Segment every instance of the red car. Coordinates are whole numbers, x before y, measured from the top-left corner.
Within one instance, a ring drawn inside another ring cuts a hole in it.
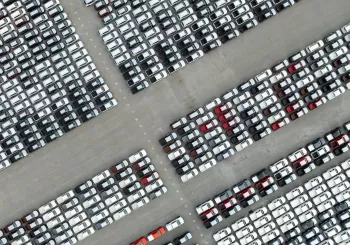
[[[289,105],[285,108],[288,113],[292,113],[293,112],[299,108],[301,108],[304,104],[304,102],[300,100],[301,101],[298,101],[290,105]]]
[[[231,109],[231,110],[224,114],[219,116],[218,118],[220,122],[224,122],[231,119],[232,118],[236,115],[236,111],[233,109]]]
[[[311,162],[311,157],[307,155],[304,156],[292,163],[293,168],[295,168],[297,170],[307,165]]]
[[[159,227],[159,228],[151,232],[147,237],[148,241],[152,241],[157,239],[166,234],[166,230],[162,227]]]
[[[231,128],[235,125],[240,122],[240,118],[238,117],[236,117],[231,120],[222,124],[223,129],[227,130]]]
[[[214,217],[219,213],[217,207],[216,209],[215,207],[207,211],[200,215],[201,220],[204,221],[205,221]]]
[[[236,199],[240,201],[242,201],[248,198],[254,194],[255,194],[255,189],[253,187],[249,187],[247,188],[241,192],[236,195]]]
[[[209,122],[200,126],[200,131],[204,133],[208,131],[218,125],[218,121],[215,119],[213,120],[212,120]]]
[[[15,25],[18,27],[20,27],[25,24],[29,22],[30,20],[28,16],[26,15],[25,15],[21,17],[15,21]]]
[[[109,14],[113,11],[113,8],[110,6],[107,7],[99,11],[98,14],[100,18],[107,16]]]
[[[214,109],[215,114],[218,115],[224,113],[224,112],[230,110],[228,109],[232,108],[233,104],[230,102],[225,103],[227,104],[221,105],[219,106]]]
[[[136,171],[137,171],[146,166],[151,162],[149,157],[146,157],[144,158],[140,161],[137,162],[132,165],[132,168]]]
[[[157,172],[153,172],[153,173],[147,176],[142,178],[141,181],[142,185],[146,186],[147,185],[153,182],[159,178],[159,174]]]
[[[350,74],[346,74],[342,76],[343,83],[344,82],[346,83],[350,81]]]
[[[129,245],[143,245],[147,244],[147,242],[146,238],[143,237],[134,242]]]
[[[329,143],[329,146],[333,149],[335,149],[349,142],[349,136],[344,134],[342,135],[341,135]]]
[[[327,101],[328,100],[324,97],[322,97],[312,102],[308,105],[308,108],[311,110],[313,110],[317,108],[323,104],[325,104]]]
[[[94,8],[95,6],[95,10],[99,10],[105,7],[109,4],[109,0],[100,0],[102,1],[97,1],[99,2],[95,3]]]
[[[291,74],[302,68],[306,65],[306,62],[303,60],[300,61],[300,62],[293,64],[288,67],[288,72]]]
[[[237,201],[235,197],[233,197],[229,198],[229,199],[225,201],[220,204],[219,203],[219,208],[222,212],[223,211],[229,208],[235,206],[233,205],[237,205]]]
[[[267,177],[263,179],[259,182],[255,185],[257,186],[255,186],[258,191],[259,191],[266,188],[272,184],[274,183],[274,179],[270,176]]]
[[[289,123],[291,121],[287,118],[284,118],[278,121],[273,124],[272,125],[271,127],[273,131],[277,131],[278,130]]]

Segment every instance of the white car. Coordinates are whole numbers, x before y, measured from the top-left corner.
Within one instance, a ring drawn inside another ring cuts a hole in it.
[[[142,189],[141,189],[136,192],[132,194],[127,197],[128,202],[131,203],[135,201],[144,196],[145,196],[145,191]]]
[[[223,240],[218,241],[217,245],[228,245],[235,244],[234,241],[235,241],[235,237],[231,234],[227,236],[222,239]]]
[[[272,220],[272,216],[270,214],[266,214],[268,215],[263,216],[255,221],[254,220],[254,225],[256,229],[257,229],[265,225],[271,221]]]
[[[150,199],[148,197],[144,197],[142,198],[137,201],[133,203],[132,202],[131,208],[132,206],[132,210],[136,210],[148,203],[149,203]],[[162,187],[165,188],[167,187]]]
[[[203,172],[211,168],[217,164],[217,161],[215,159],[211,159],[207,161],[199,166],[200,173],[201,172]],[[229,150],[233,151],[232,149]]]
[[[311,179],[304,184],[304,187],[307,189],[305,190],[309,190],[315,187],[323,182],[323,181],[322,177],[318,176],[316,177],[315,177]]]
[[[175,219],[169,222],[165,225],[165,227],[168,232],[173,230],[177,228],[183,224],[184,224],[184,219],[180,216]]]
[[[292,190],[287,193],[286,196],[289,201],[295,198],[300,195],[304,192],[304,188],[301,186],[299,186]]]
[[[95,229],[93,227],[89,227],[89,228],[78,234],[77,235],[78,240],[80,241],[86,238],[91,235],[95,232]]]
[[[340,87],[332,91],[326,95],[326,96],[328,100],[332,100],[334,99],[345,92],[345,88],[341,86]]]
[[[251,96],[250,92],[247,91],[238,96],[233,99],[234,104],[236,104],[236,105],[246,100],[251,97]]]
[[[299,206],[305,202],[309,199],[307,195],[306,194],[302,194],[304,195],[301,195],[291,201],[290,202],[291,207],[294,208],[298,207]]]
[[[249,214],[249,218],[253,221],[254,221],[263,216],[266,214],[267,214],[268,211],[266,207],[262,207],[258,209],[257,209],[253,212]]]
[[[236,232],[249,224],[249,219],[247,217],[243,217],[232,224],[231,227],[234,232]]]
[[[328,210],[333,207],[336,203],[336,201],[332,198],[330,199],[326,201],[325,201],[317,206],[317,209],[319,213],[324,212],[326,210]]]
[[[224,228],[220,230],[213,234],[213,239],[217,242],[228,236],[232,233],[232,231],[230,227],[225,227],[227,228]],[[234,239],[233,240],[234,242]]]
[[[206,110],[210,111],[212,109],[216,106],[220,104],[221,104],[221,99],[219,98],[215,98],[215,99],[205,105]]]
[[[288,165],[288,160],[284,158],[271,165],[270,164],[270,168],[269,166],[271,172],[274,173],[275,173]]]
[[[177,158],[186,153],[185,148],[183,147],[181,147],[175,151],[168,154],[168,159],[171,161],[175,159],[176,158]]]
[[[244,140],[235,146],[236,151],[239,151],[237,152],[241,151],[254,143],[252,139],[251,138],[247,138],[249,139]]]
[[[336,195],[350,188],[350,183],[348,181],[344,181],[344,182],[338,184],[331,188],[331,191],[333,195]]]
[[[308,201],[304,203],[294,209],[294,211],[298,216],[312,208],[313,206],[311,202],[312,201]]]
[[[257,102],[259,102],[265,99],[273,94],[273,90],[270,88],[266,90],[256,95],[255,96],[255,100],[256,98]]]
[[[322,174],[324,175],[322,175],[325,180],[328,180],[337,175],[340,173],[341,173],[341,168],[338,166],[331,168],[327,170],[327,171]]]
[[[346,180],[346,176],[345,175],[341,173],[341,174],[338,175],[328,180],[327,183],[328,187],[332,188],[333,187],[336,185],[337,185],[345,181]]]
[[[254,227],[250,224],[248,225],[247,225],[236,231],[235,234],[238,239],[240,239],[245,236],[246,236],[252,232],[254,231]]]
[[[254,232],[250,233],[250,234],[246,236],[241,239],[240,240],[240,244],[243,245],[247,245],[248,243],[250,244],[256,239],[257,239],[258,236],[256,232]],[[238,243],[234,243],[231,245],[238,245]]]
[[[333,238],[337,245],[338,244],[342,244],[340,243],[345,242],[349,240],[350,238],[350,229],[346,229],[348,230],[345,230],[335,236],[333,237],[335,238]],[[343,244],[345,245],[347,243]]]
[[[110,170],[106,170],[101,173],[97,175],[92,178],[92,181],[96,184],[107,178],[111,175],[109,171]]]
[[[286,213],[290,210],[290,208],[289,204],[285,204],[272,211],[272,214],[274,218],[276,218]]]
[[[284,70],[279,73],[270,77],[270,82],[273,84],[279,81],[284,78],[288,75],[287,71]]]
[[[260,102],[259,105],[261,109],[264,109],[277,102],[277,97],[274,95],[273,95],[268,98]],[[271,112],[271,107],[270,110]]]
[[[286,115],[287,114],[283,111],[280,111],[276,113],[269,117],[268,120],[269,123],[272,124],[281,119],[285,117]]]
[[[281,226],[281,225],[286,223],[287,222],[293,219],[294,217],[294,213],[293,213],[290,211],[281,216],[276,219],[277,224]]]
[[[131,213],[131,211],[130,207],[126,207],[122,209],[117,212],[113,215],[114,220],[117,221],[121,219],[123,217]]]
[[[198,215],[199,213],[199,215],[212,208],[213,206],[214,208],[214,202],[211,200],[209,200],[196,207],[196,211]]]
[[[288,158],[290,162],[294,162],[304,156],[307,155],[307,150],[304,148],[302,148],[298,150],[289,155]]]
[[[281,231],[284,233],[296,227],[297,227],[298,223],[299,222],[295,219],[293,219],[280,226]]]
[[[280,197],[279,197],[274,200],[268,204],[268,209],[269,207],[270,211],[272,211],[284,204],[286,202],[286,198],[282,196]]]
[[[70,219],[69,222],[70,226],[72,227],[79,223],[87,218],[87,216],[85,212],[84,212],[80,214],[79,214],[76,216]]]
[[[125,199],[123,199],[115,203],[109,207],[109,212],[111,213],[115,213],[121,209],[127,206],[127,203]]]
[[[262,236],[276,228],[276,224],[273,222],[271,222],[267,224],[257,230],[260,236]]]
[[[182,175],[181,178],[182,182],[186,182],[199,174],[199,173],[197,169],[192,169],[192,170]]]
[[[39,208],[38,210],[40,214],[43,214],[56,207],[57,205],[56,201],[54,200],[51,201],[44,205]]]
[[[318,212],[314,209],[311,209],[307,211],[298,216],[300,222],[302,223],[306,222],[306,221],[311,219],[315,217],[316,217],[317,213]]]
[[[276,229],[272,231],[271,231],[262,237],[262,239],[265,244],[270,241],[278,237],[280,233],[281,232],[277,229]]]

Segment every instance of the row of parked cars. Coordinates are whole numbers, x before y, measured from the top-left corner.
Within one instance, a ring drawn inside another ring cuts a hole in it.
[[[218,245],[235,244],[254,244],[258,245],[265,244],[281,244],[294,245],[299,244],[322,245],[347,244],[350,240],[350,201],[349,196],[350,158],[340,164],[309,180],[305,183],[293,189],[284,195],[275,199],[268,204],[257,209],[249,211],[249,217],[243,217],[232,224],[231,227],[227,227],[216,232],[213,236]]]
[[[272,67],[264,71],[235,88],[216,98],[185,116],[174,122],[170,125],[173,132],[161,139],[160,143],[179,175],[186,181],[202,172],[214,165],[218,162],[251,145],[254,141],[258,141],[311,111],[344,93],[346,86],[350,87],[345,78],[347,73],[341,70],[348,66],[348,49],[350,38],[350,23],[325,38],[310,45],[305,49]],[[328,72],[323,70],[329,60],[334,60],[332,67]],[[318,89],[312,90],[311,87],[316,88],[318,83],[333,89]],[[335,50],[331,51],[330,45],[335,47],[338,42],[343,43]],[[344,65],[334,70],[340,61]],[[314,72],[305,73],[301,71],[312,69]],[[315,67],[317,62],[318,69],[308,68],[308,66]],[[316,76],[318,81],[311,83]],[[301,176],[303,170],[298,170]],[[339,78],[341,73],[346,74]]]
[[[329,132],[323,137],[318,138],[306,145],[306,147],[301,148],[272,164],[267,168],[265,168],[252,175],[249,179],[245,179],[234,185],[232,189],[227,189],[201,204],[197,206],[196,210],[207,229],[218,224],[225,218],[232,216],[241,210],[255,203],[261,198],[271,194],[281,187],[288,185],[297,179],[297,176],[302,176],[314,170],[316,166],[320,166],[332,160],[336,156],[338,156],[348,151],[350,147],[349,138],[350,122],[346,122],[343,127],[338,127]]]
[[[146,237],[142,237],[135,241],[130,244],[133,245],[145,245],[165,235],[166,233],[171,231],[175,229],[184,224],[184,219],[180,216],[172,220],[165,225],[165,227],[159,227],[155,230],[149,233]]]
[[[46,244],[50,245],[59,244],[71,245],[86,238],[95,232],[121,219],[132,212],[138,209],[167,192],[167,190],[151,162],[145,150],[141,150],[128,158],[120,162],[67,192],[0,230],[0,240],[1,244],[9,244],[13,245],[28,244]],[[180,224],[183,220],[179,217],[172,223],[168,225],[170,228]]]
[[[0,170],[5,168],[48,143],[79,126],[85,122],[116,105],[117,103],[104,80],[100,75],[90,57],[63,8],[61,4],[56,0],[38,1],[40,0],[26,1],[8,1],[0,6],[2,14],[0,18],[0,85],[2,92],[0,96],[1,126],[0,141]]]
[[[273,1],[261,0],[256,1],[234,0],[219,0],[215,1],[201,0],[160,0],[143,1],[137,0],[132,1],[120,0],[100,0],[98,1],[85,1],[86,6],[93,5],[105,25],[100,31],[107,35],[109,41],[106,43],[106,36],[102,36],[107,48],[131,89],[132,93],[136,93],[148,87],[150,83],[156,83],[170,74],[182,68],[188,63],[195,61],[208,52],[231,40],[269,18],[273,16],[278,12],[295,4],[294,0]]]

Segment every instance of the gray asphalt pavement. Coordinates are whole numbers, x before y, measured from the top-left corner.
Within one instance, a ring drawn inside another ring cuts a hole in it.
[[[22,216],[140,149],[145,147],[168,189],[168,193],[135,212],[79,243],[89,245],[97,244],[101,245],[128,244],[179,215],[184,217],[185,225],[151,244],[164,244],[189,229],[195,237],[189,244],[214,244],[211,234],[246,214],[248,209],[229,219],[212,229],[206,230],[195,213],[194,207],[260,169],[272,163],[308,142],[350,119],[349,111],[350,97],[346,94],[312,112],[245,150],[185,184],[181,183],[158,143],[158,139],[169,132],[169,124],[176,119],[251,77],[334,30],[349,22],[350,5],[348,0],[304,0],[284,12],[207,55],[201,59],[170,76],[136,96],[132,96],[121,75],[114,65],[97,33],[103,25],[92,8],[84,8],[80,0],[60,0],[63,5],[100,72],[105,79],[118,101],[119,105],[22,160],[0,174],[0,227]],[[349,156],[349,155],[337,158],[326,166],[319,168],[271,196],[263,199],[253,208],[266,203]]]

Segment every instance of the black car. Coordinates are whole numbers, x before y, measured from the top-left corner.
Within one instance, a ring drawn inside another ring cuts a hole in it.
[[[141,82],[136,85],[133,87],[131,89],[132,94],[135,94],[147,88],[149,85],[147,81],[143,81],[145,82]]]
[[[334,149],[334,151],[333,151],[336,156],[338,156],[348,151],[349,149],[349,147],[346,143],[345,146],[337,147],[339,148]]]
[[[327,133],[326,135],[331,134],[331,137],[333,137],[334,140],[335,139],[342,135],[346,133],[344,129],[342,127],[338,127],[333,130]],[[333,139],[331,139],[329,139],[331,140]]]
[[[131,69],[137,65],[137,63],[135,59],[130,59],[132,60],[129,60],[121,65],[119,67],[120,72],[123,73]]]
[[[330,218],[334,215],[334,213],[333,209],[328,209],[330,210],[327,210],[323,212],[318,214],[317,217],[319,221],[320,219],[320,223],[321,222]]]
[[[42,139],[41,141],[38,141],[33,144],[29,146],[28,147],[27,149],[30,153],[35,151],[39,149],[45,145],[45,143]]]
[[[206,228],[208,229],[216,225],[222,221],[222,216],[220,215],[215,216],[214,218],[210,219],[203,223]]]
[[[138,177],[141,178],[153,172],[155,169],[154,165],[151,164],[146,167],[137,172]]]
[[[296,173],[298,176],[302,176],[308,173],[314,169],[315,167],[316,166],[312,163],[309,164],[297,170]]]
[[[90,188],[92,185],[93,184],[91,180],[86,181],[85,183],[81,184],[78,186],[74,188],[75,192],[78,194]]]
[[[138,182],[134,182],[136,183],[133,183],[127,186],[123,189],[124,194],[127,195],[128,195],[141,188],[141,184]]]
[[[63,128],[62,128],[65,133],[69,132],[75,128],[79,127],[81,124],[79,120],[75,120],[63,126]]]
[[[322,224],[321,222],[319,226],[324,230],[326,230],[337,224],[338,224],[338,223],[337,219],[333,218],[329,219],[328,219],[322,222]]]
[[[300,234],[300,230],[299,228],[296,228],[292,229],[284,233],[284,234],[287,239],[290,239],[299,235]]]
[[[258,24],[253,21],[248,21],[244,23],[239,27],[240,32],[242,33],[256,26]]]
[[[308,149],[312,151],[315,149],[317,149],[326,144],[326,140],[323,138],[317,138],[317,139],[313,141],[309,144]],[[311,144],[311,149],[310,147]]]
[[[220,46],[222,44],[216,40],[216,41],[213,42],[203,47],[203,51],[204,53],[208,53],[208,52],[213,50]]]
[[[269,177],[269,171],[268,173],[267,169],[264,168],[253,175],[252,174],[251,178],[254,183],[257,183],[262,180],[266,178],[267,177]]]
[[[246,179],[233,186],[233,192],[236,194],[240,193],[242,191],[251,186],[251,182],[247,179]]]
[[[220,38],[220,41],[223,43],[225,43],[230,40],[238,36],[237,34],[236,36],[236,33],[232,31],[233,32],[230,32],[224,35]]]
[[[27,155],[26,151],[24,150],[20,150],[22,151],[18,151],[9,158],[11,159],[9,159],[11,163],[13,163],[20,160],[21,159]]]
[[[214,197],[214,200],[216,204],[219,204],[231,197],[233,196],[233,192],[231,190],[227,189],[226,190],[218,194]]]
[[[338,204],[334,205],[334,207],[337,213],[339,213],[346,210],[350,208],[350,201],[348,200],[346,200],[340,203],[336,203]]]
[[[190,158],[187,154],[183,156],[174,160],[171,162],[173,167],[176,168],[185,164],[190,160]]]
[[[176,169],[176,173],[179,175],[182,175],[190,170],[194,168],[194,166],[193,162],[189,162],[185,165],[181,166]]]
[[[241,210],[241,209],[240,205],[236,205],[228,209],[223,212],[222,211],[222,216],[225,218],[227,218],[235,214]]]
[[[273,11],[275,10],[269,10],[267,11],[266,11],[260,14],[257,18],[257,20],[261,23],[270,18],[276,14],[277,13]]]

